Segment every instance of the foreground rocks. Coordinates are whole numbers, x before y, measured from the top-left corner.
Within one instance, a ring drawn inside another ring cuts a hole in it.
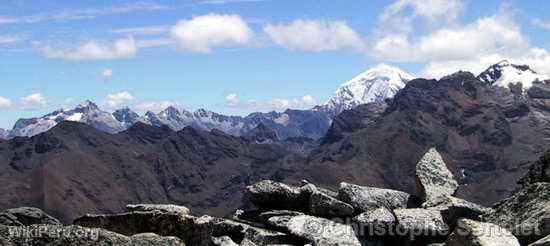
[[[515,195],[499,203],[493,208],[487,208],[453,196],[456,182],[437,151],[433,148],[422,158],[417,169],[419,184],[425,192],[421,199],[401,191],[341,183],[338,193],[304,181],[301,185],[290,185],[268,180],[261,181],[247,187],[247,195],[258,210],[237,211],[232,218],[218,218],[205,215],[194,215],[188,208],[176,205],[140,204],[128,205],[126,212],[115,214],[88,214],[76,219],[71,226],[63,226],[57,220],[36,208],[19,208],[6,210],[0,213],[0,245],[166,245],[219,246],[310,245],[321,246],[406,245],[482,246],[548,245],[548,238],[542,238],[550,234],[550,184],[542,182],[529,184]],[[537,234],[523,234],[524,230],[518,232],[518,227],[530,229]],[[39,231],[43,234],[31,234]],[[58,234],[65,231],[69,234]],[[19,231],[24,234],[13,233]]]

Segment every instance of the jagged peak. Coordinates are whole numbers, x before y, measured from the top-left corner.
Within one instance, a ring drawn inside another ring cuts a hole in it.
[[[97,104],[96,104],[90,100],[86,100],[84,101],[78,105],[77,104],[77,108],[85,108],[94,109],[98,109],[98,108]]]

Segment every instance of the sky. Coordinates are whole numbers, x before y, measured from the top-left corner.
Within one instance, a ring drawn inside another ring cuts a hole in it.
[[[463,0],[368,0],[169,0],[135,1],[113,0],[3,0],[0,9],[0,128],[11,128],[17,119],[39,116],[60,108],[71,108],[88,98],[107,111],[128,107],[138,112],[159,111],[171,105],[190,110],[204,108],[224,114],[243,115],[257,111],[281,111],[287,108],[309,108],[325,102],[341,84],[380,62],[396,66],[418,77],[436,78],[461,70],[479,73],[487,67],[504,59],[529,65],[537,72],[550,75],[550,19],[547,15],[550,2],[535,0],[485,1]]]

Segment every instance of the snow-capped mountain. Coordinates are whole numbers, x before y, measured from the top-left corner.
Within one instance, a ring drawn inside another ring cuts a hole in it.
[[[144,117],[141,116],[135,112],[128,108],[122,108],[124,109],[115,110],[117,111],[113,112],[113,117],[122,124],[122,126],[126,129],[138,122],[146,123],[150,124],[148,120]]]
[[[101,110],[97,106],[97,105],[89,101],[87,101],[70,110],[60,109],[38,118],[22,119],[18,120],[15,125],[10,134],[12,136],[33,136],[46,131],[52,128],[60,122],[65,121],[73,121],[85,123],[98,129],[110,133],[114,133],[119,132],[125,129],[121,123],[114,118],[112,114]]]
[[[414,77],[398,68],[384,64],[380,64],[360,74],[351,80],[343,84],[325,104],[316,108],[319,110],[323,110],[334,116],[345,110],[353,108],[359,105],[374,102],[383,102],[386,98],[391,98],[400,90],[405,87],[407,82],[414,79]]]
[[[0,128],[0,139],[8,139],[9,137],[9,131],[8,131],[4,129]]]
[[[510,84],[514,85],[520,83],[523,89],[527,89],[532,87],[534,83],[550,83],[550,76],[539,74],[526,65],[521,65],[513,64],[506,60],[500,62],[491,66],[485,71],[478,75],[478,79],[491,85],[504,87],[509,88]]]

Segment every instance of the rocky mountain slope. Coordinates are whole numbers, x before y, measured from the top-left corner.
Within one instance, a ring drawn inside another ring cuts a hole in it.
[[[8,139],[9,137],[9,131],[0,128],[0,139]]]
[[[529,89],[526,97],[512,93],[508,89],[489,86],[469,73],[460,72],[439,80],[416,79],[409,82],[405,88],[399,92],[382,113],[374,106],[363,106],[345,112],[335,118],[332,126],[320,147],[309,158],[308,174],[311,181],[332,186],[343,180],[364,185],[390,188],[417,194],[415,188],[414,168],[417,161],[429,146],[437,146],[459,182],[458,196],[487,205],[509,195],[519,186],[514,183],[528,170],[524,163],[533,160],[550,146],[550,98],[544,93],[532,93],[533,89],[548,92],[550,88],[542,85]]]
[[[290,180],[301,172],[303,157],[288,151],[284,146],[264,144],[259,144],[243,138],[227,135],[217,130],[207,132],[188,127],[176,132],[167,127],[160,128],[140,123],[119,134],[109,134],[81,123],[65,121],[46,132],[30,138],[16,138],[0,143],[0,181],[3,185],[0,190],[3,195],[0,201],[0,208],[7,208],[17,204],[42,208],[65,221],[69,221],[79,215],[89,212],[120,212],[126,204],[134,202],[174,203],[182,204],[201,212],[207,211],[214,215],[225,215],[241,205],[242,196],[238,195],[240,190],[250,183],[260,179]]]

